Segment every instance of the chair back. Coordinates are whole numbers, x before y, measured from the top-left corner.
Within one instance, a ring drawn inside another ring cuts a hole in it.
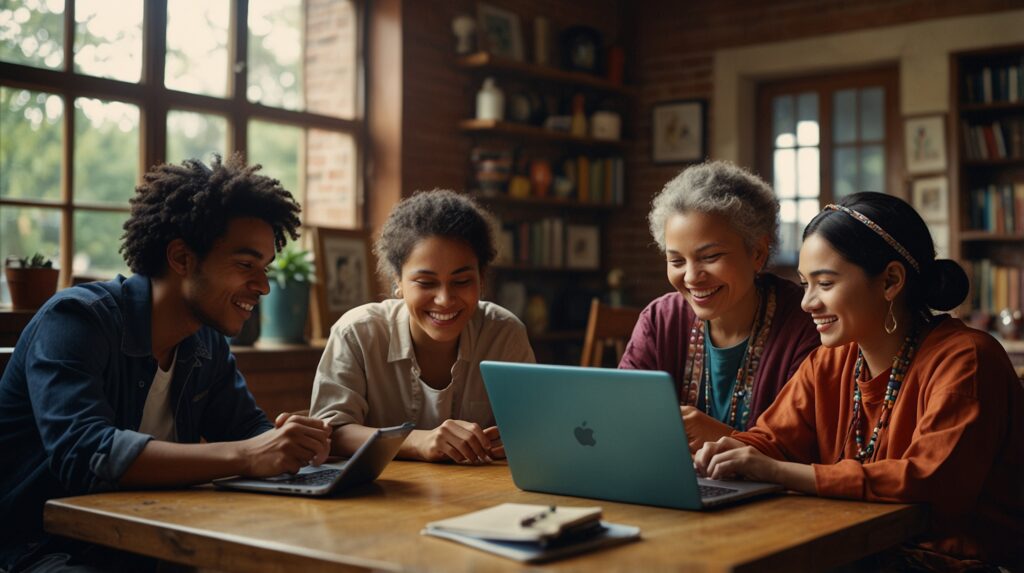
[[[585,367],[601,367],[606,348],[614,347],[616,353],[615,358],[615,364],[609,366],[615,367],[621,359],[628,341],[641,312],[640,308],[626,307],[614,307],[604,304],[597,298],[593,298],[591,305],[580,364]]]

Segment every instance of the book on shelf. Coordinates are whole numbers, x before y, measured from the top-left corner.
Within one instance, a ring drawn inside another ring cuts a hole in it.
[[[1024,308],[1024,268],[998,265],[987,259],[972,260],[972,283],[971,302],[972,308],[994,315],[1007,308],[1017,310]]]
[[[548,268],[563,268],[565,259],[564,219],[556,217],[548,217],[541,220],[502,224],[503,248],[504,254],[501,262]]]
[[[547,561],[603,547],[639,539],[639,528],[601,521],[601,507],[548,506],[528,504],[505,503],[496,506],[447,519],[428,523],[421,533],[454,541],[508,558],[525,562]]]
[[[979,70],[968,73],[964,75],[967,103],[988,103],[1005,102],[1014,103],[1024,101],[1024,54],[1020,62],[998,66],[984,66]]]
[[[998,120],[991,123],[975,124],[963,121],[963,131],[966,155],[969,160],[1012,159],[1019,159],[1024,157],[1024,116],[1006,119]]]
[[[1024,233],[1024,182],[1009,184],[993,184],[970,191],[969,221],[971,230],[985,231],[997,234],[1019,234]]]

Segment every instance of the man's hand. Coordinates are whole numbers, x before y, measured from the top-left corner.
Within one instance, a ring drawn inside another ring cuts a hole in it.
[[[691,454],[695,453],[706,442],[712,442],[732,434],[733,428],[709,416],[697,408],[689,405],[683,405],[680,409],[684,424]]]
[[[416,432],[416,436],[409,435],[415,442],[415,447],[419,458],[428,461],[439,461],[450,459],[458,463],[484,464],[493,461],[491,454],[491,439],[478,424],[460,420],[449,419],[433,430]]]
[[[700,476],[716,479],[745,479],[754,481],[779,482],[777,474],[779,462],[765,455],[755,448],[729,437],[724,437],[712,442],[707,442],[702,446],[694,457],[695,469]]]
[[[295,473],[308,464],[318,465],[324,462],[329,454],[331,429],[325,421],[304,416],[282,413],[275,419],[275,429],[239,443],[238,453],[243,462],[245,470],[242,475],[254,477],[262,477],[271,476],[286,472]]]
[[[503,459],[506,457],[504,448],[497,426],[492,426],[483,430],[484,434],[490,441],[490,456],[494,459]]]

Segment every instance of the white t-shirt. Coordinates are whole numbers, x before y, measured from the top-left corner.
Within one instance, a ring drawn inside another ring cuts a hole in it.
[[[175,367],[177,352],[176,348],[171,363],[170,370],[164,371],[158,367],[146,399],[141,423],[139,429],[140,433],[152,435],[156,440],[167,441],[175,441],[176,437],[174,415],[170,402],[169,392]]]

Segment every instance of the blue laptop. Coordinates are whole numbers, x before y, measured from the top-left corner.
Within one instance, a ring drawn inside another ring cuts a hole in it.
[[[693,467],[672,378],[665,372],[541,365],[483,361],[480,366],[515,484],[524,490],[692,510],[703,509],[782,490],[780,485],[754,482],[698,479]]]

